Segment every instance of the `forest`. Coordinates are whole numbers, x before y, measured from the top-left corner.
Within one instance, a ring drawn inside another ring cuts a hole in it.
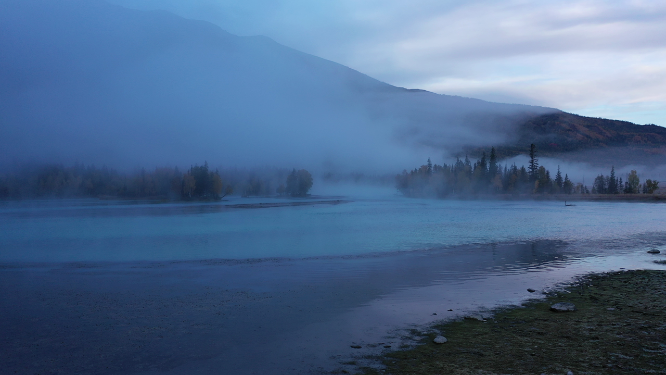
[[[219,200],[230,194],[245,196],[266,196],[275,195],[297,197],[306,196],[313,184],[312,176],[306,169],[294,170],[271,168],[251,169],[211,169],[206,161],[203,165],[194,165],[182,173],[177,167],[162,167],[149,171],[143,168],[130,173],[123,173],[105,166],[98,168],[93,165],[76,164],[68,167],[61,164],[39,164],[15,166],[11,171],[0,173],[0,199],[65,198],[84,198],[88,197],[132,199],[195,200]]]
[[[616,176],[613,166],[609,176],[600,175],[596,177],[591,190],[581,183],[574,183],[567,174],[563,174],[559,167],[554,175],[538,162],[536,147],[533,143],[530,147],[528,166],[500,165],[495,148],[491,148],[489,156],[484,150],[480,159],[472,163],[466,155],[464,160],[457,158],[454,164],[433,165],[429,158],[427,163],[411,171],[404,171],[396,176],[396,187],[403,195],[411,197],[439,197],[507,194],[512,195],[545,194],[635,194],[639,193],[652,194],[658,187],[658,182],[648,179],[642,185],[636,171],[632,170],[626,182]]]

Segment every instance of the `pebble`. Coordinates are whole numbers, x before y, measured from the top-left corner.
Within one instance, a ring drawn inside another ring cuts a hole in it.
[[[440,335],[441,336],[438,336],[432,341],[437,344],[442,344],[447,342],[448,340],[444,337]]]
[[[565,302],[561,302],[555,304],[550,307],[550,310],[556,312],[566,312],[575,311],[576,309],[575,305],[573,303]]]
[[[527,291],[531,293],[537,292],[536,291],[536,290],[531,288],[528,288]]]
[[[660,250],[654,249],[650,249],[652,250],[647,251],[647,253],[652,254],[660,254]]]
[[[568,371],[567,374],[568,375],[574,375],[572,371]]]

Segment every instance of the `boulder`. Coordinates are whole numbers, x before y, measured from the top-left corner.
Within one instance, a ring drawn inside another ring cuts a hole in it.
[[[440,335],[439,335],[432,341],[437,344],[442,344],[447,342],[448,340],[444,337]]]
[[[576,310],[576,306],[572,303],[566,302],[561,302],[555,304],[550,307],[550,310],[556,312],[571,312]]]

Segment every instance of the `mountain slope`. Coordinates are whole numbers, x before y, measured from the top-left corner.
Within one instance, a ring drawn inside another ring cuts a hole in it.
[[[287,48],[265,37],[236,37],[207,22],[187,20],[168,13],[131,10],[96,0],[1,0],[0,11],[0,164],[29,160],[107,164],[123,168],[168,164],[186,166],[207,160],[213,165],[243,166],[258,165],[297,166],[336,172],[345,170],[391,172],[422,162],[428,157],[436,159],[479,146],[503,145],[507,155],[531,143],[571,145],[560,133],[594,136],[607,125],[593,126],[594,121],[569,115],[550,108],[494,103],[391,86],[342,65]]]
[[[558,111],[533,117],[521,124],[517,129],[515,141],[499,145],[497,153],[503,157],[509,157],[527,153],[529,144],[534,143],[541,156],[554,157],[571,161],[582,161],[603,166],[613,164],[620,166],[631,164],[654,165],[666,164],[666,128],[654,125],[638,125],[624,121],[586,117]],[[477,155],[482,149],[477,149],[472,152]]]
[[[344,66],[279,45],[265,37],[237,37],[205,22],[186,20],[165,12],[134,11],[94,0],[3,0],[0,11],[0,149],[2,160],[48,160],[93,162],[124,166],[159,164],[188,164],[205,160],[234,165],[265,164],[304,165],[315,168],[394,169],[471,144],[488,144],[504,140],[515,126],[516,121],[552,111],[546,108],[500,104],[393,87]]]

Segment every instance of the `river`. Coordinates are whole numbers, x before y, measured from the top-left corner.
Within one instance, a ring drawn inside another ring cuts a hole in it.
[[[517,304],[540,293],[530,294],[526,289],[547,290],[585,273],[638,268],[665,268],[652,262],[663,257],[645,253],[654,248],[666,253],[666,204],[578,202],[572,207],[553,201],[420,200],[401,197],[388,190],[375,195],[310,197],[306,199],[234,198],[221,202],[156,204],[147,202],[80,200],[2,202],[0,209],[0,327],[2,344],[0,374],[26,373],[171,374],[306,374],[353,370],[360,365],[375,365],[372,357],[410,342],[404,338],[411,328],[426,329],[430,323],[505,304]]]

